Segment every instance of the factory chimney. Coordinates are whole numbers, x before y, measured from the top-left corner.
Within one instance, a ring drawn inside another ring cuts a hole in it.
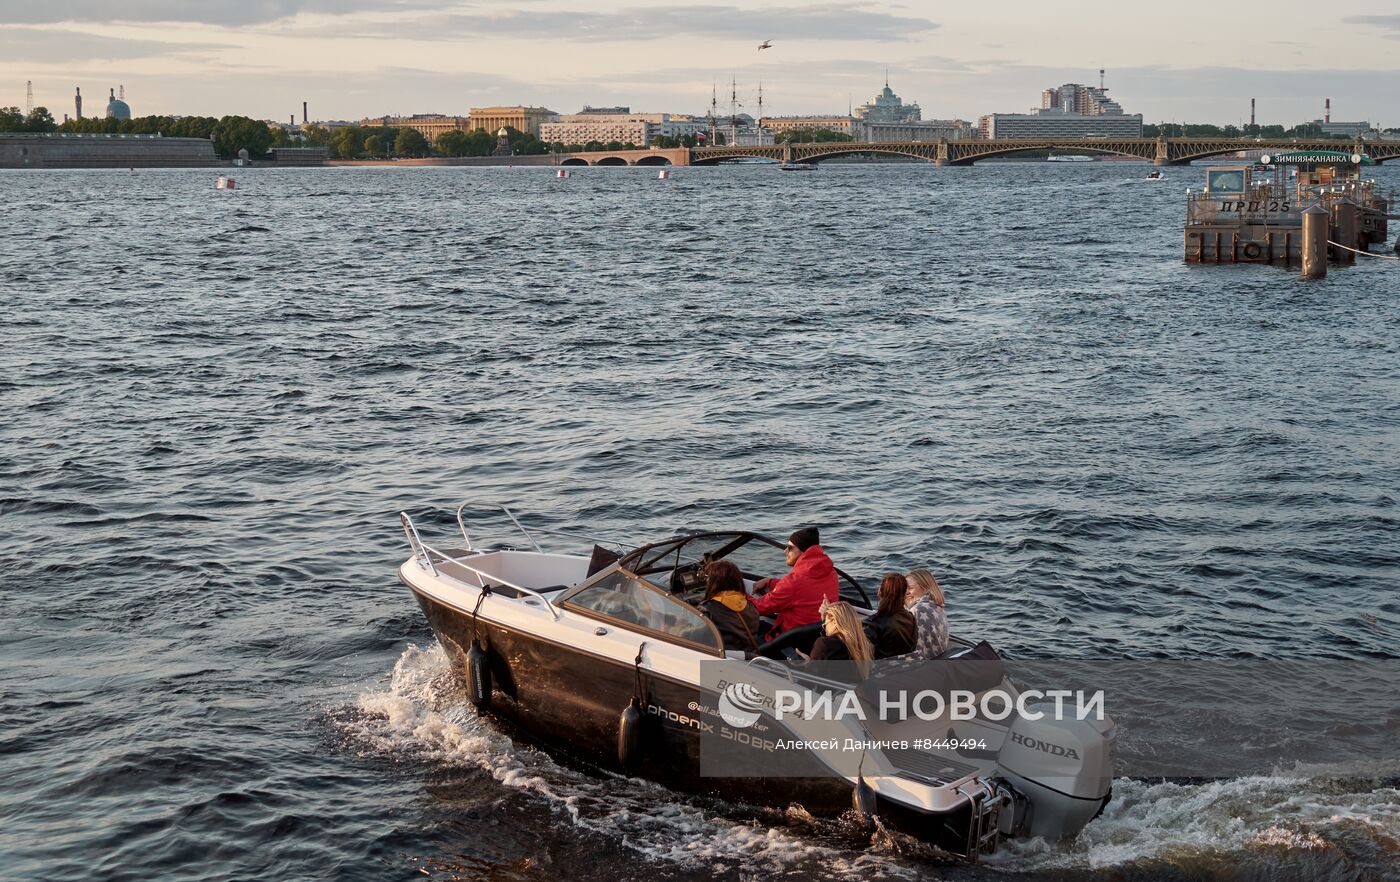
[[[1256,126],[1255,99],[1251,97],[1251,118],[1250,125],[1252,130]]]
[[[308,105],[306,101],[303,101],[303,123],[304,125],[308,123]]]
[[[82,105],[82,100],[80,87],[77,87],[75,93],[75,102],[76,118],[81,119],[83,118]]]
[[[1330,123],[1330,98],[1325,98],[1325,106],[1324,123]]]

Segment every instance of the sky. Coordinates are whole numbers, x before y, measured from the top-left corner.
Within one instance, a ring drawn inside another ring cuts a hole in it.
[[[34,81],[35,102],[61,116],[72,112],[74,87],[83,87],[86,114],[102,113],[109,88],[123,84],[134,115],[238,115],[286,120],[308,100],[313,120],[431,112],[465,114],[471,106],[531,104],[566,113],[590,106],[626,105],[639,112],[704,113],[717,83],[721,113],[728,113],[731,78],[743,111],[757,115],[757,90],[762,83],[765,115],[841,113],[878,93],[887,76],[896,94],[920,104],[925,118],[963,118],[1038,107],[1041,89],[1069,82],[1096,84],[1102,66],[1110,96],[1147,121],[1249,122],[1249,98],[1258,99],[1258,122],[1290,125],[1322,117],[1323,98],[1332,98],[1332,119],[1400,127],[1400,20],[1395,1],[1328,12],[1314,0],[1167,5],[1031,0],[890,3],[830,2],[773,4],[731,0],[717,4],[592,0],[496,0],[487,4],[449,0],[0,0],[0,106],[25,106],[25,81]]]

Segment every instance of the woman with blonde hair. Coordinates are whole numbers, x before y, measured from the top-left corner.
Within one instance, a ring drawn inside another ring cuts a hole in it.
[[[843,601],[827,605],[823,617],[824,635],[814,643],[810,656],[812,661],[833,660],[851,660],[856,662],[861,677],[867,676],[874,653],[858,615],[850,604]]]
[[[909,656],[924,659],[933,659],[945,654],[949,645],[949,631],[944,606],[944,595],[934,576],[928,569],[916,568],[907,574],[908,588],[905,602],[907,608],[915,617],[917,624],[917,647]]]

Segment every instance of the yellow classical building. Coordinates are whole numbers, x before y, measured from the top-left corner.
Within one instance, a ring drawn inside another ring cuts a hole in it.
[[[543,107],[519,106],[495,106],[497,107],[469,108],[470,129],[483,130],[494,133],[504,126],[539,137],[541,124],[557,120],[558,114]]]
[[[422,133],[429,142],[433,142],[440,135],[449,131],[471,131],[472,127],[466,117],[437,114],[416,114],[408,117],[396,117],[388,116],[362,119],[359,124],[363,127],[381,127],[412,128]]]

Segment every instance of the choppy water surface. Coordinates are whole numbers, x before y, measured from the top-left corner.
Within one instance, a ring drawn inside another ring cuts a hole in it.
[[[1181,262],[1182,191],[1201,171],[1173,168],[1166,183],[1144,183],[1142,164],[1004,164],[965,169],[912,165],[836,165],[802,176],[756,167],[678,169],[668,182],[645,170],[453,169],[243,170],[235,192],[215,192],[212,171],[0,173],[6,232],[0,239],[0,568],[0,678],[0,877],[22,879],[775,879],[1054,878],[1368,879],[1400,877],[1400,794],[1393,780],[1262,777],[1190,784],[1119,780],[1111,807],[1073,846],[1019,845],[977,870],[803,814],[712,803],[562,763],[476,718],[394,568],[407,553],[394,514],[408,508],[428,533],[450,529],[448,508],[464,498],[511,501],[539,523],[647,539],[690,527],[746,526],[784,535],[795,523],[818,522],[834,558],[857,575],[927,563],[943,576],[953,629],[1024,656],[1393,658],[1400,630],[1400,323],[1398,263],[1372,259],[1308,285],[1279,268],[1189,268]]]

